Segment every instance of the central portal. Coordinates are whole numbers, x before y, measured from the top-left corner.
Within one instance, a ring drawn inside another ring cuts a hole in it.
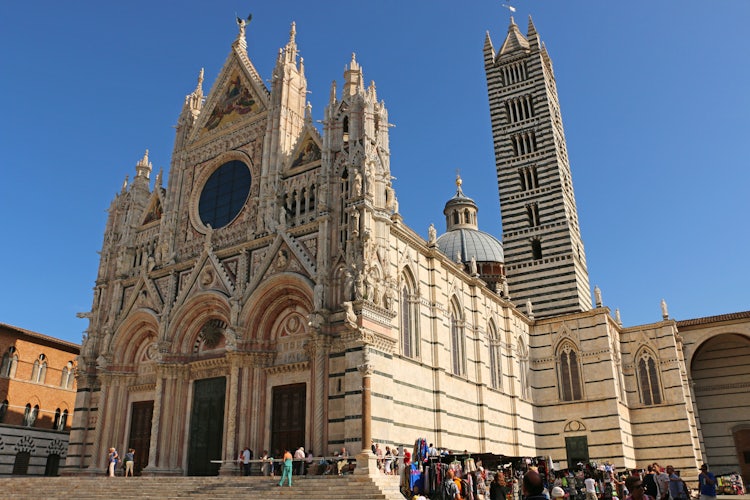
[[[210,462],[214,460],[222,460],[222,452],[224,412],[226,377],[207,379],[194,381],[194,393],[190,424],[188,464],[188,476],[201,476],[218,475],[221,464]]]
[[[271,450],[282,452],[286,449],[292,452],[305,444],[306,402],[306,383],[273,387],[271,429]]]

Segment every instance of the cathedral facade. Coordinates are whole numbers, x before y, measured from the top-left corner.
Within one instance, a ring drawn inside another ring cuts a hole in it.
[[[288,43],[280,50],[268,89],[248,57],[243,23],[211,92],[204,96],[202,72],[179,117],[167,186],[159,172],[151,182],[152,167],[146,152],[110,206],[88,328],[77,367],[78,392],[66,468],[69,473],[102,472],[108,447],[135,448],[139,473],[159,475],[207,475],[228,472],[245,445],[256,451],[305,448],[320,456],[345,447],[354,455],[371,444],[411,445],[418,436],[445,448],[519,456],[549,456],[563,467],[584,460],[607,460],[623,468],[660,460],[688,471],[706,459],[739,469],[750,401],[750,313],[675,322],[663,305],[663,322],[627,328],[603,304],[598,289],[591,295],[551,60],[530,20],[526,37],[513,21],[499,50],[487,35],[484,52],[504,232],[503,242],[479,229],[476,205],[456,178],[456,195],[445,204],[446,232],[440,236],[432,226],[426,240],[403,223],[391,179],[388,112],[354,56],[346,67],[340,87],[334,81],[319,131],[306,100],[306,79],[292,24]],[[714,375],[729,366],[714,354],[733,352],[732,383],[717,383]],[[733,398],[732,410],[714,398],[723,394]]]

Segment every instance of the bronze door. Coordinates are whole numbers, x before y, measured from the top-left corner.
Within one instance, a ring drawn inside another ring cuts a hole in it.
[[[218,475],[221,464],[210,462],[214,460],[222,460],[223,430],[226,378],[219,377],[210,379],[198,380],[194,381],[194,391],[190,425],[188,461],[188,475],[195,476],[205,476]]]
[[[577,437],[565,437],[568,467],[572,469],[576,468],[578,463],[587,464],[589,463],[589,456],[587,436],[581,436]]]
[[[300,446],[305,446],[306,388],[306,383],[274,387],[271,420],[271,450],[282,452],[286,449],[292,452]]]
[[[134,475],[139,476],[142,469],[148,465],[154,401],[150,401],[134,402],[131,408],[131,423],[128,447],[135,449],[134,462]],[[120,457],[123,459],[128,450],[120,450]]]

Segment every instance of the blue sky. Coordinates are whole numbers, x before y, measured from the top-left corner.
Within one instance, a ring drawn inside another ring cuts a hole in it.
[[[443,203],[454,194],[455,169],[460,169],[465,193],[478,201],[480,229],[502,236],[482,54],[486,30],[498,49],[507,33],[509,14],[499,1],[383,0],[376,2],[337,1],[139,1],[5,2],[0,7],[0,93],[4,102],[0,130],[0,212],[2,219],[0,321],[78,343],[87,324],[75,312],[90,310],[107,207],[147,148],[155,168],[168,174],[176,121],[185,96],[194,89],[199,68],[205,67],[207,91],[223,65],[236,34],[235,14],[255,16],[248,28],[248,54],[262,76],[269,79],[278,49],[287,42],[290,23],[296,21],[300,55],[304,58],[314,118],[321,119],[332,79],[341,82],[344,66],[355,51],[367,81],[374,80],[391,120],[391,168],[404,221],[425,237],[431,221],[444,232]],[[524,34],[530,13],[554,63],[591,285],[600,285],[606,306],[619,309],[626,327],[660,320],[659,300],[666,299],[672,318],[685,319],[748,310],[750,267],[747,262],[750,167],[748,158],[750,103],[750,35],[750,2],[744,0],[619,2],[517,0],[515,17]]]

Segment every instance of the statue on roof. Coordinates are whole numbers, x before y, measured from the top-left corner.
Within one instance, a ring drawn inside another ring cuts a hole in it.
[[[236,20],[237,24],[239,27],[239,33],[238,38],[245,38],[245,31],[246,25],[250,22],[252,18],[252,14],[249,14],[247,18],[243,19],[238,16],[236,16]]]

